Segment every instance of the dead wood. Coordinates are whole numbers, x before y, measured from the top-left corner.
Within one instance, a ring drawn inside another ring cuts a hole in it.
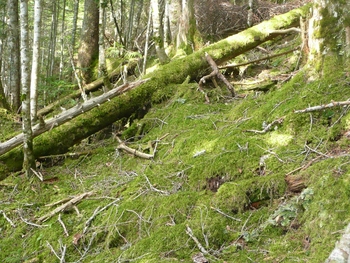
[[[148,81],[148,79],[144,79],[129,84],[125,84],[114,89],[95,98],[91,99],[87,101],[82,104],[79,104],[74,107],[67,110],[61,113],[46,121],[43,121],[33,127],[33,138],[34,138],[43,133],[63,124],[68,121],[69,121],[85,112],[89,111],[95,107],[98,106],[115,97]],[[24,134],[23,133],[14,137],[7,141],[0,144],[0,155],[1,155],[20,145],[23,141]]]
[[[50,213],[46,214],[38,219],[37,222],[41,223],[47,220],[56,214],[63,211],[68,209],[80,202],[83,199],[92,195],[93,194],[92,190],[91,192],[87,192],[79,195],[73,198],[67,202],[58,207],[52,211]]]
[[[127,146],[121,139],[117,137],[119,144],[117,148],[118,149],[123,150],[135,156],[146,159],[150,159],[154,158],[155,154],[155,150],[153,154],[147,154],[139,151],[135,149],[133,149]]]
[[[296,47],[292,49],[287,51],[276,54],[266,56],[262,58],[250,61],[243,63],[235,64],[231,64],[223,66],[220,66],[219,69],[223,69],[239,67],[244,66],[255,63],[262,61],[267,60],[280,56],[288,54],[293,52],[299,49],[300,49],[300,47]]]
[[[121,96],[114,97],[111,101],[93,109],[58,127],[42,134],[34,139],[34,153],[35,157],[66,153],[75,144],[104,128],[121,119],[130,117],[133,114],[142,110],[145,114],[145,108],[152,103],[152,95],[170,84],[181,84],[188,76],[193,80],[208,68],[208,63],[203,59],[206,51],[213,59],[217,65],[221,64],[268,41],[281,35],[274,33],[269,33],[278,30],[298,26],[301,17],[305,17],[309,12],[309,5],[293,10],[287,14],[276,16],[272,19],[250,28],[238,34],[229,37],[195,52],[181,59],[174,60],[146,76],[152,79],[141,85],[138,89],[134,89]],[[19,147],[5,154],[0,157],[0,180],[6,178],[11,172],[21,170],[23,161],[23,150]]]
[[[203,85],[206,81],[208,79],[215,77],[215,76],[222,81],[223,81],[230,93],[231,93],[232,97],[235,97],[235,93],[234,88],[231,83],[227,80],[219,70],[219,69],[215,62],[210,55],[206,52],[205,55],[205,57],[208,63],[211,67],[213,71],[208,75],[202,77],[199,82],[199,90],[203,93],[205,94],[203,90]],[[208,104],[210,102],[208,97],[206,94],[205,97]]]
[[[338,102],[332,101],[331,103],[324,105],[320,105],[306,108],[302,110],[295,110],[294,113],[305,113],[310,112],[317,111],[329,108],[340,106],[345,106],[350,105],[350,100],[346,101],[342,101]]]
[[[350,252],[350,225],[349,223],[343,232],[340,240],[336,243],[335,247],[329,256],[326,260],[325,263],[344,262],[349,262],[350,256],[349,258]]]
[[[263,134],[269,131],[274,127],[276,126],[274,125],[278,125],[282,123],[283,123],[283,122],[285,118],[286,117],[282,117],[280,118],[279,118],[275,120],[269,124],[263,124],[263,130],[245,130],[245,132],[252,132],[258,134]]]
[[[305,182],[304,178],[300,175],[289,175],[285,177],[285,180],[287,184],[288,188],[289,191],[295,193],[299,193],[305,188],[306,188]]]
[[[43,108],[38,111],[37,115],[39,116],[43,116],[48,114],[53,111],[56,107],[71,99],[76,99],[80,97],[81,97],[82,91],[83,89],[84,93],[89,94],[101,88],[104,84],[104,78],[100,78],[80,88],[67,96],[64,97],[59,99]],[[115,83],[116,81],[115,80],[121,78],[124,71],[125,71],[124,66],[121,66],[109,74],[109,79],[111,83]],[[128,74],[131,74],[135,69],[137,65],[137,61],[133,61],[128,64],[127,69]]]

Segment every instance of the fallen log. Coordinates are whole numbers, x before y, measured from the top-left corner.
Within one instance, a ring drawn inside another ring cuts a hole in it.
[[[81,90],[79,89],[66,96],[51,103],[45,107],[39,110],[37,114],[39,116],[43,116],[48,114],[54,110],[57,106],[61,105],[67,101],[71,99],[75,99],[80,97],[81,95]],[[103,86],[104,82],[103,78],[100,78],[82,87],[86,94],[88,94],[97,90]],[[109,74],[109,79],[113,84],[115,79],[119,79],[121,78],[124,71],[124,66],[119,66],[118,68],[114,70]],[[132,61],[128,63],[127,70],[128,74],[131,74],[135,69],[137,65],[137,61]]]
[[[285,14],[277,16],[268,21],[265,21],[238,34],[234,35],[208,46],[186,57],[174,60],[148,75],[149,81],[141,85],[138,89],[134,89],[121,96],[116,97],[109,102],[97,107],[73,120],[42,134],[34,139],[34,155],[37,157],[46,155],[61,154],[67,152],[70,147],[114,122],[145,108],[152,103],[152,95],[157,91],[164,88],[169,84],[180,84],[189,76],[193,79],[197,77],[208,68],[207,61],[203,59],[207,51],[216,63],[218,65],[254,48],[265,42],[285,34],[275,30],[285,29],[299,25],[300,17],[304,17],[308,14],[310,5],[306,6],[293,10]],[[0,157],[0,180],[6,178],[11,171],[17,171],[21,169],[23,160],[22,148],[16,148],[5,154]]]
[[[117,96],[142,84],[150,79],[144,79],[132,83],[128,83],[120,86],[99,96],[89,100],[81,104],[78,104],[72,108],[66,110],[50,119],[46,121],[42,119],[40,123],[36,125],[32,128],[33,132],[33,138],[62,124],[69,121],[78,116],[88,111],[89,111],[95,107],[100,105],[116,96]],[[24,134],[22,133],[7,141],[0,144],[0,155],[1,155],[18,146],[22,143],[24,138]]]

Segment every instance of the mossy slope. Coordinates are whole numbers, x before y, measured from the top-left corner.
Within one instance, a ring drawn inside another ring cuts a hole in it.
[[[5,216],[0,216],[0,262],[55,262],[59,261],[48,246],[49,243],[60,257],[65,246],[65,262],[192,262],[191,257],[200,252],[198,245],[188,233],[189,227],[200,243],[209,254],[205,256],[213,262],[323,262],[331,251],[343,228],[349,223],[350,193],[348,139],[344,134],[350,127],[350,116],[345,108],[335,108],[307,114],[295,114],[293,110],[350,98],[346,68],[335,71],[337,61],[326,61],[323,78],[309,83],[307,70],[302,71],[287,83],[266,93],[251,93],[243,100],[224,100],[216,90],[208,91],[213,103],[206,105],[195,84],[190,83],[169,87],[168,96],[172,93],[171,99],[162,102],[161,97],[145,117],[124,133],[124,140],[136,134],[141,138],[128,145],[145,152],[150,141],[157,145],[156,157],[152,160],[144,160],[116,151],[117,141],[111,137],[84,147],[92,152],[75,159],[55,159],[43,164],[43,176],[52,180],[40,184],[35,177],[30,181],[17,175],[10,176],[0,185],[1,209],[16,226],[12,228]],[[65,235],[56,215],[44,223],[42,227],[32,225],[37,218],[55,209],[44,205],[88,191],[94,191],[94,195],[78,204],[79,215],[73,208],[60,214],[70,236]],[[285,175],[295,170],[294,174],[303,178],[307,187],[302,193],[294,194],[289,193],[285,181]],[[283,122],[264,134],[254,133],[247,130],[261,130],[264,122],[268,124],[282,117]],[[85,224],[94,213],[114,201],[110,206],[96,215],[89,225]],[[83,231],[86,225],[88,230],[78,241],[74,241]],[[49,168],[44,167],[56,161],[60,164]],[[81,145],[72,150],[79,152]]]

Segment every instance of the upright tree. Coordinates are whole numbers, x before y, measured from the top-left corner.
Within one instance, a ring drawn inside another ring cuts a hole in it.
[[[194,49],[194,37],[196,30],[196,23],[194,13],[194,0],[181,0],[181,12],[177,37],[176,41],[176,45],[177,49],[179,49],[183,50],[187,53],[191,53]]]
[[[93,62],[98,59],[98,52],[99,48],[98,44],[99,40],[99,13],[98,2],[95,0],[85,0],[84,11],[84,17],[81,36],[80,41],[80,45],[78,53],[78,67],[80,71],[82,80],[84,84],[91,82],[93,76],[92,71]]]
[[[8,37],[7,41],[8,55],[8,77],[7,82],[8,88],[5,92],[6,97],[10,103],[11,107],[14,111],[18,110],[21,104],[20,99],[20,87],[21,83],[20,72],[20,51],[19,42],[20,44],[19,33],[18,0],[7,0],[8,30]]]
[[[31,120],[36,122],[37,115],[37,111],[38,89],[39,66],[40,51],[40,47],[41,25],[41,15],[42,9],[41,4],[41,0],[35,0],[34,7],[34,25],[33,42],[32,51],[33,49],[32,60],[32,65],[30,83],[30,104]]]
[[[169,59],[165,51],[164,44],[164,31],[163,27],[162,18],[164,14],[164,9],[162,9],[162,4],[160,3],[164,1],[165,0],[151,0],[152,11],[153,31],[153,36],[157,55],[161,64],[168,63]]]
[[[35,160],[33,153],[33,142],[31,121],[30,108],[30,80],[29,57],[29,47],[28,24],[28,0],[20,0],[20,39],[21,71],[21,82],[22,92],[21,96],[22,100],[22,112],[23,132],[24,136],[23,147],[24,156],[23,167],[28,177],[32,174],[31,168],[34,168]]]

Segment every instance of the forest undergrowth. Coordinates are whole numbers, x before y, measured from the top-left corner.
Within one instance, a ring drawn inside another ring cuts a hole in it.
[[[210,83],[204,87],[211,101],[207,104],[195,81],[184,80],[184,84],[165,87],[157,101],[142,119],[123,120],[83,141],[71,149],[70,154],[44,157],[37,160],[38,176],[28,179],[18,172],[0,182],[0,262],[27,262],[195,262],[201,258],[213,262],[324,262],[349,222],[350,169],[349,140],[350,118],[348,105],[299,114],[293,111],[337,101],[343,101],[350,97],[348,69],[331,59],[325,62],[324,71],[320,79],[310,79],[310,68],[295,70],[300,64],[300,53],[293,52],[288,54],[226,72],[235,78],[237,98],[231,98],[223,86],[217,89]],[[1,138],[20,128],[19,120],[5,112],[1,112]],[[154,158],[143,159],[118,149],[117,136],[132,148],[146,154],[154,154]],[[272,51],[283,52],[298,45],[298,41],[290,39],[291,46],[285,46],[285,41],[275,44]],[[236,59],[236,63],[250,60],[262,54],[255,50]]]

